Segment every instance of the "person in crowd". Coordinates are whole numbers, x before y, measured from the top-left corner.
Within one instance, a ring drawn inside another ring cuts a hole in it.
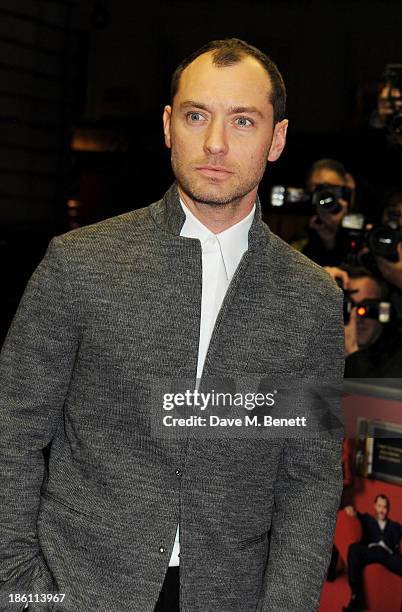
[[[308,239],[302,252],[311,259],[322,266],[335,266],[342,263],[344,254],[339,238],[339,234],[342,222],[349,209],[348,202],[341,198],[337,201],[341,210],[337,212],[329,212],[322,209],[316,211],[308,221]],[[314,163],[308,171],[306,183],[308,191],[312,193],[318,185],[325,184],[341,187],[348,187],[351,191],[351,204],[355,193],[355,180],[340,161],[329,159],[320,159]]]
[[[399,228],[402,228],[402,191],[396,191],[387,197],[384,208],[382,218],[382,223],[387,223],[391,221],[397,221]]]
[[[390,499],[382,493],[376,496],[374,502],[374,516],[367,513],[361,513],[352,506],[345,506],[345,512],[351,517],[357,516],[361,523],[363,532],[361,541],[351,544],[348,551],[348,579],[352,594],[348,606],[342,609],[346,612],[357,612],[363,609],[361,582],[363,568],[367,565],[373,563],[380,563],[397,575],[402,576],[402,555],[400,551],[400,544],[402,537],[402,524],[389,519],[390,507]]]
[[[352,378],[356,377],[379,378],[398,378],[402,376],[402,338],[399,331],[394,312],[391,308],[391,322],[382,324],[378,319],[358,316],[356,305],[351,309],[349,321],[345,326],[345,377]],[[388,302],[390,298],[390,289],[386,283],[373,275],[371,271],[361,266],[346,266],[342,268],[332,267],[325,268],[334,279],[339,279],[342,283],[343,289],[348,291],[351,302],[357,305],[366,300],[374,300]]]
[[[383,278],[395,288],[398,292],[402,292],[402,241],[399,241],[397,245],[397,250],[398,260],[394,262],[383,257],[377,256],[375,258],[379,271]],[[395,192],[388,200],[384,208],[382,220],[382,224],[393,224],[394,229],[399,229],[402,233],[402,192]]]

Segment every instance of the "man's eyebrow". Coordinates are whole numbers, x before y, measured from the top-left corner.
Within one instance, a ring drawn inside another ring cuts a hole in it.
[[[230,114],[238,114],[242,113],[257,114],[262,118],[264,118],[264,116],[260,110],[256,107],[252,106],[237,106],[230,108]],[[185,108],[190,107],[197,108],[211,112],[207,105],[203,104],[203,103],[191,100],[186,100],[180,104],[180,108]]]
[[[242,106],[238,106],[236,107],[232,107],[230,111],[230,114],[238,114],[242,113],[257,114],[262,118],[264,117],[261,111],[256,107],[250,106],[252,107]]]
[[[191,100],[186,100],[180,104],[180,108],[193,107],[199,108],[203,110],[209,111],[209,108],[204,104],[203,103]]]

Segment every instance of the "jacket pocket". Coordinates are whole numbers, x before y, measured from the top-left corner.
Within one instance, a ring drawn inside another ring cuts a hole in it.
[[[58,507],[62,510],[71,514],[73,514],[92,523],[97,526],[102,526],[102,525],[113,528],[116,528],[116,524],[106,521],[103,516],[85,512],[79,508],[79,509],[68,503],[55,497],[47,492],[42,492],[41,497],[46,505],[48,503],[54,506]]]

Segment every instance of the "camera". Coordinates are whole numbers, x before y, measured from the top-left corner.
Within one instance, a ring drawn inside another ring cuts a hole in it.
[[[346,254],[346,258],[349,263],[361,264],[370,269],[376,268],[375,261],[375,256],[380,256],[390,261],[394,262],[398,261],[397,244],[402,241],[402,231],[399,226],[399,221],[392,220],[387,223],[373,226],[366,222],[364,215],[357,213],[345,215],[342,221],[340,238],[341,238],[342,249]],[[361,252],[365,246],[368,252]]]
[[[351,189],[345,186],[337,186],[325,183],[317,185],[311,195],[311,202],[317,209],[334,214],[340,211],[341,207],[338,200],[342,199],[350,203],[351,199]]]
[[[397,247],[398,243],[402,241],[402,234],[400,229],[394,227],[390,224],[382,225],[375,226],[366,233],[365,240],[370,252],[373,256],[380,256],[390,261],[397,262],[399,258],[398,256]]]
[[[316,186],[311,193],[302,188],[290,187],[279,185],[272,187],[271,194],[271,205],[277,207],[290,204],[309,203],[316,207],[317,210],[322,210],[329,213],[334,214],[342,210],[338,200],[343,199],[349,203],[351,202],[351,189],[345,186],[340,186],[324,183]]]
[[[344,302],[343,313],[345,325],[350,321],[350,314],[353,308],[356,307],[356,313],[359,318],[370,318],[375,320],[382,324],[386,324],[391,322],[391,317],[392,313],[391,306],[391,302],[383,301],[376,299],[367,299],[357,303],[352,302],[349,291],[344,290]]]

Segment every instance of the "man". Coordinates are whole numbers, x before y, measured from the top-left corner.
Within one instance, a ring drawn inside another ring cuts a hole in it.
[[[345,506],[345,512],[351,516],[357,516],[362,524],[363,533],[361,541],[350,546],[348,553],[348,578],[352,592],[352,596],[348,605],[344,610],[348,612],[357,611],[362,608],[361,593],[361,579],[363,568],[370,563],[380,563],[397,575],[402,576],[402,556],[400,552],[400,543],[402,536],[402,525],[389,519],[390,503],[389,498],[383,494],[378,494],[374,501],[375,518],[369,514],[356,511],[353,506]]]
[[[1,358],[2,458],[1,495],[3,610],[15,610],[8,602],[10,593],[66,593],[62,602],[53,600],[47,609],[71,612],[171,612],[179,609],[183,612],[310,612],[317,608],[331,549],[335,519],[342,487],[341,437],[329,432],[311,436],[231,439],[198,438],[191,433],[178,439],[153,435],[155,402],[152,393],[162,379],[221,377],[233,379],[242,375],[328,378],[340,384],[343,373],[342,293],[327,273],[275,236],[262,221],[257,189],[268,161],[275,162],[284,148],[287,122],[284,118],[285,89],[277,67],[261,52],[241,40],[213,41],[182,62],[173,77],[171,105],[166,106],[163,114],[165,141],[172,153],[172,165],[177,181],[158,203],[54,238],[27,288],[4,345]],[[49,467],[44,475],[42,451],[51,441]],[[42,609],[33,597],[28,610]]]
[[[351,311],[349,321],[345,326],[345,378],[400,378],[402,374],[402,341],[395,319],[395,313],[391,313],[391,321],[385,324],[374,318],[358,316],[354,306]],[[349,291],[351,302],[357,305],[367,300],[373,300],[389,302],[390,294],[388,286],[380,279],[374,277],[370,271],[362,266],[345,266],[344,268],[328,267],[326,269],[332,277],[341,279],[343,288]]]
[[[303,249],[304,254],[321,265],[326,266],[332,266],[339,265],[343,260],[344,254],[342,245],[339,241],[339,233],[343,219],[348,211],[348,202],[341,198],[337,201],[341,210],[337,212],[328,212],[324,210],[318,210],[308,221],[308,240]],[[315,162],[309,170],[307,177],[307,189],[311,194],[318,185],[325,184],[332,185],[336,187],[347,187],[351,189],[354,196],[355,181],[341,162],[331,159],[322,159]]]
[[[307,237],[295,243],[295,247],[321,266],[337,266],[349,259],[350,255],[350,240],[343,229],[344,217],[350,213],[358,213],[363,215],[367,225],[380,221],[378,202],[378,195],[372,185],[361,175],[356,179],[345,167],[340,161],[329,158],[325,158],[314,162],[308,171],[306,181],[307,190],[311,193],[320,185],[326,184],[335,187],[340,187],[349,189],[348,196],[338,198],[339,211],[331,212],[321,207],[317,207],[316,213],[311,216],[308,222]]]
[[[399,241],[396,246],[396,249],[398,257],[397,261],[391,261],[383,257],[377,256],[375,258],[376,263],[381,274],[392,286],[399,294],[399,298],[402,291],[402,243]],[[395,192],[388,200],[383,211],[382,222],[383,224],[388,225],[392,224],[393,229],[401,231],[402,229],[402,192]]]

